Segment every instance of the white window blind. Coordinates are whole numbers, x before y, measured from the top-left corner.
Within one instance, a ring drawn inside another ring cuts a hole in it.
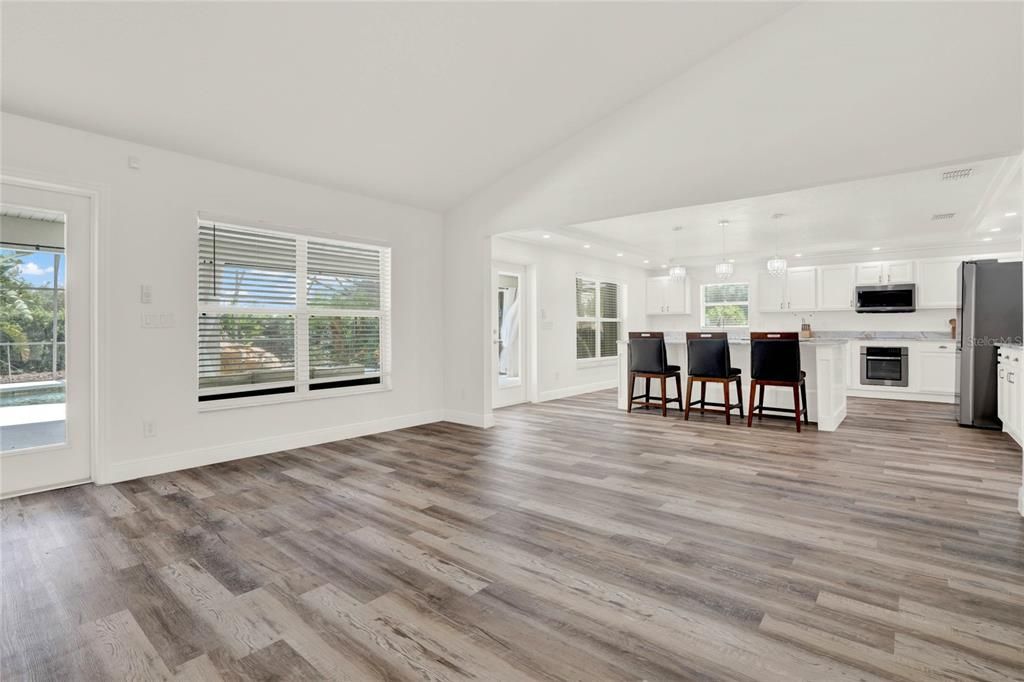
[[[382,246],[342,242],[200,220],[198,262],[198,377],[199,401],[207,401],[280,394],[306,394],[310,391],[387,384],[390,353],[390,249]]]
[[[576,310],[577,322],[576,345],[576,356],[578,360],[605,358],[617,356],[617,343],[621,335],[622,320],[621,309],[621,288],[618,283],[580,277],[576,277]]]

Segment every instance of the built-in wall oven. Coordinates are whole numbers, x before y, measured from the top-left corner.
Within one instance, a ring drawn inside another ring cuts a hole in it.
[[[893,347],[863,346],[860,352],[860,366],[861,370],[860,383],[864,385],[898,386],[907,387],[909,382],[908,363],[908,347]]]

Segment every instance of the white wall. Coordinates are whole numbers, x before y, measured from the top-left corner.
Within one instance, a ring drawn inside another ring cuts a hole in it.
[[[442,391],[442,224],[438,214],[301,183],[6,114],[2,116],[3,173],[98,189],[101,195],[99,232],[101,373],[98,377],[101,453],[107,471],[93,472],[103,480],[117,480],[439,419]],[[393,248],[393,391],[200,413],[196,401],[196,212],[200,210],[311,231],[330,236],[384,240]],[[142,311],[173,313],[176,323],[171,329],[140,329]],[[153,286],[153,304],[141,306],[138,289],[143,282]],[[157,437],[142,438],[142,419],[156,420]],[[128,168],[129,155],[140,158],[140,170]]]
[[[921,309],[911,313],[877,314],[859,314],[853,311],[781,312],[760,312],[759,307],[759,274],[765,270],[764,262],[751,263],[736,263],[731,282],[748,282],[750,286],[750,330],[799,331],[802,322],[809,322],[815,331],[899,332],[950,332],[948,321],[955,316],[955,309]],[[649,316],[645,322],[646,327],[653,330],[697,331],[700,327],[700,287],[704,284],[719,282],[712,266],[687,268],[687,274],[691,284],[692,315],[665,315]],[[967,259],[995,255],[979,250],[942,249],[929,251],[925,254],[918,252],[887,252],[883,260],[903,260],[923,258],[960,257]],[[789,259],[789,267],[811,266],[857,262],[837,257],[824,260],[807,259]],[[648,276],[658,276],[662,271],[648,271]],[[998,254],[1002,256],[1019,257],[1019,254]]]
[[[521,166],[445,215],[445,329],[454,333],[446,344],[445,406],[484,419],[490,410],[487,299],[490,237],[503,232],[534,229],[690,205],[716,202],[1019,152],[1021,148],[1021,5],[976,3],[804,3],[605,120]]]
[[[646,322],[644,305],[646,274],[643,269],[505,238],[496,238],[491,241],[493,260],[536,266],[536,314],[539,319],[531,321],[529,326],[536,330],[538,395],[541,401],[564,397],[615,386],[617,382],[616,358],[597,361],[577,361],[575,355],[576,328],[575,277],[579,274],[603,278],[625,285],[625,329],[639,329]]]

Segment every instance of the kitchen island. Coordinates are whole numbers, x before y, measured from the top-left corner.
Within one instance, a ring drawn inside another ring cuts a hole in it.
[[[806,373],[808,420],[817,424],[818,431],[835,431],[845,418],[847,410],[847,388],[849,381],[849,343],[847,339],[831,338],[812,338],[800,340],[801,367]],[[744,411],[748,409],[750,374],[750,341],[744,337],[729,340],[732,366],[742,370],[743,384]],[[665,332],[665,339],[669,364],[680,365],[685,401],[686,371],[687,364],[685,334],[680,332]],[[618,365],[618,407],[623,410],[627,409],[629,391],[628,346],[627,342],[619,342]],[[767,386],[765,392],[764,406],[793,409],[792,389]],[[721,386],[708,384],[706,401],[722,403],[724,399]],[[634,394],[643,392],[643,381],[638,379]],[[660,396],[660,387],[652,383],[652,396]],[[667,389],[670,397],[674,395],[674,385]],[[699,395],[695,388],[694,395]]]

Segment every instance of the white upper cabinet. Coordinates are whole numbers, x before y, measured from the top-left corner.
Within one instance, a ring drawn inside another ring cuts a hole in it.
[[[758,309],[762,312],[783,312],[786,308],[786,279],[782,277],[774,277],[762,270],[759,274],[758,289]]]
[[[855,266],[846,264],[818,267],[818,310],[852,310],[854,306]]]
[[[885,283],[911,283],[915,281],[915,265],[914,261],[906,260],[908,261],[893,261],[884,264]]]
[[[957,303],[957,278],[960,259],[944,259],[940,260],[923,260],[918,262],[917,271],[917,308],[955,308]]]
[[[759,273],[758,308],[762,312],[809,311],[816,309],[817,299],[817,267],[801,267],[799,268],[789,268],[783,276],[774,277],[764,270]]]
[[[660,277],[651,277],[647,279],[646,296],[646,310],[648,315],[683,314],[691,314],[689,278],[677,279],[666,276]]]
[[[879,284],[883,283],[884,273],[883,263],[877,262],[875,263],[860,263],[856,265],[856,284],[860,285]]]
[[[799,267],[797,268],[789,268],[786,273],[786,311],[812,311],[817,309],[817,267]]]
[[[915,269],[913,260],[902,261],[880,262],[860,263],[856,265],[856,283],[860,285],[902,283],[910,283],[914,282]]]

